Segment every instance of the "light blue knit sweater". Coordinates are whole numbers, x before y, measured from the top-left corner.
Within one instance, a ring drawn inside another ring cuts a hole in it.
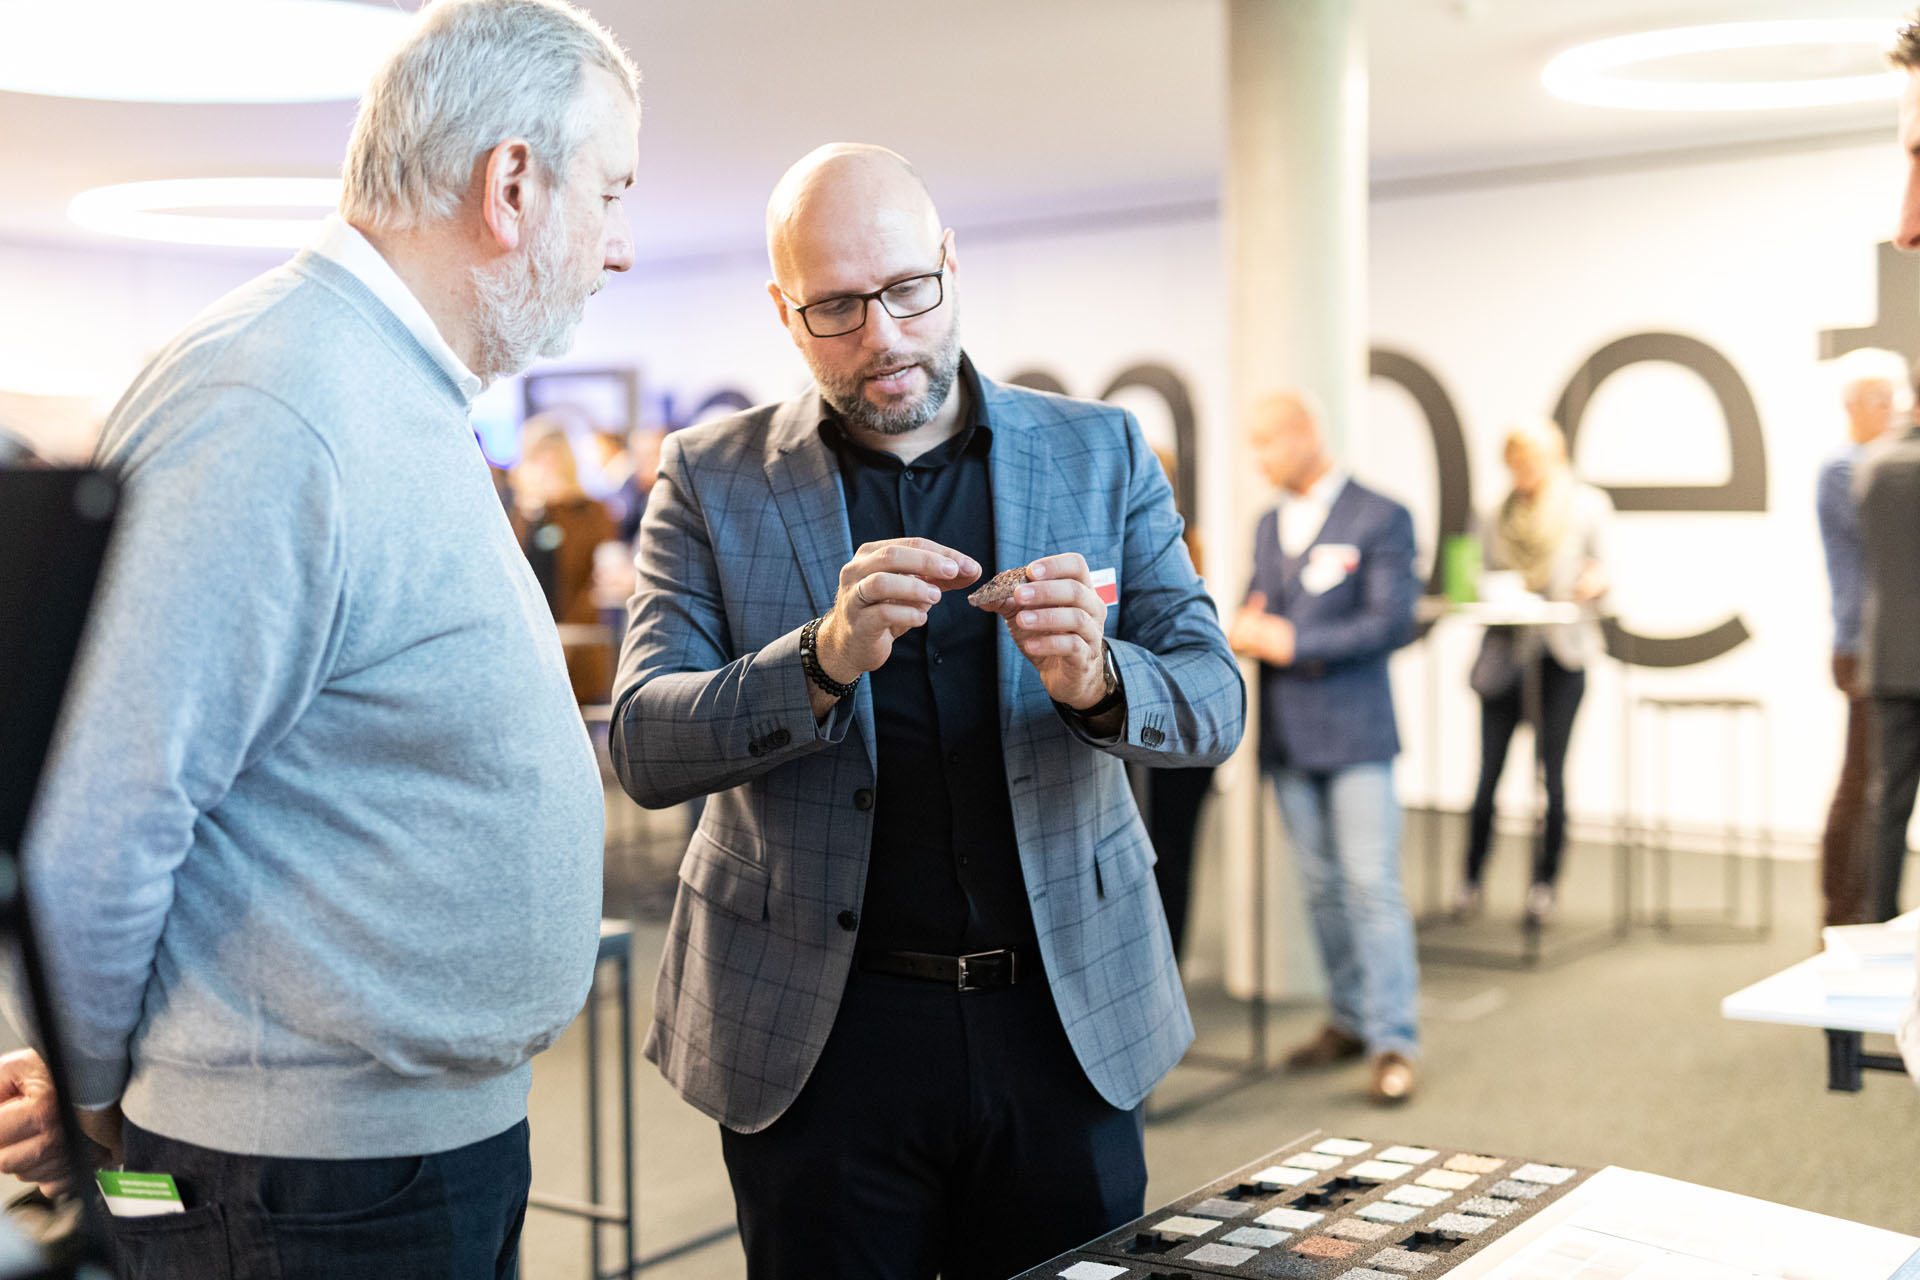
[[[581,1008],[597,945],[603,812],[597,772],[545,603],[496,499],[457,389],[401,323],[357,278],[327,259],[306,252],[215,304],[143,372],[105,426],[99,458],[123,476],[128,496],[27,848],[27,876],[77,1067],[73,1095],[84,1106],[120,1099],[133,1122],[170,1137],[234,1153],[339,1158],[431,1153],[487,1138],[524,1118],[530,1061]]]

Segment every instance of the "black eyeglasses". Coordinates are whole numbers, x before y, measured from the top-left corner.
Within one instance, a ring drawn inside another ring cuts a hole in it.
[[[845,335],[859,330],[866,323],[868,302],[877,301],[893,319],[907,319],[933,310],[942,304],[945,252],[943,244],[940,263],[935,272],[908,277],[869,293],[837,295],[802,306],[783,292],[813,337],[826,338]]]

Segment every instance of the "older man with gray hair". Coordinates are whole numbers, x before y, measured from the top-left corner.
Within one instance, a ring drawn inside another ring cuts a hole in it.
[[[1860,677],[1861,618],[1866,581],[1859,518],[1852,490],[1855,467],[1866,448],[1885,433],[1906,395],[1903,360],[1888,350],[1859,349],[1835,362],[1848,426],[1848,442],[1821,465],[1816,486],[1816,510],[1829,579],[1833,630],[1831,665],[1833,681],[1849,702],[1843,762],[1823,832],[1821,866],[1824,925],[1843,925],[1872,919],[1865,809],[1870,757],[1871,703]]]
[[[587,297],[632,258],[622,198],[637,165],[638,73],[606,32],[562,0],[436,0],[369,89],[350,144],[342,209],[298,256],[211,306],[140,375],[104,427],[97,456],[125,485],[125,511],[25,855],[74,1070],[68,1084],[91,1137],[130,1170],[172,1175],[185,1212],[115,1220],[123,1262],[140,1277],[511,1277],[528,1189],[528,1061],[566,1028],[589,990],[599,912],[602,805],[598,776],[543,597],[510,532],[468,422],[469,400],[487,383],[568,346]],[[28,1050],[0,1063],[0,1168],[31,1180],[57,1179],[44,1068]]]

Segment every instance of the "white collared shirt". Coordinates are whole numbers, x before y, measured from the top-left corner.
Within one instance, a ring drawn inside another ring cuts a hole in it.
[[[1291,558],[1303,555],[1318,536],[1330,512],[1331,507],[1348,481],[1348,476],[1339,467],[1332,468],[1303,495],[1284,490],[1281,494],[1278,515],[1278,538],[1282,552]]]
[[[306,248],[350,272],[371,290],[382,304],[388,307],[452,379],[469,404],[484,388],[483,380],[469,370],[446,341],[422,304],[378,250],[336,212],[327,216],[320,230]]]

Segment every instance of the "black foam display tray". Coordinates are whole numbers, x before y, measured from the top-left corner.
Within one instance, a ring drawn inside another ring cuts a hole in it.
[[[1593,1170],[1516,1157],[1369,1139],[1342,1138],[1314,1131],[1121,1228],[1021,1274],[1016,1280],[1056,1280],[1079,1264],[1123,1268],[1111,1280],[1206,1280],[1221,1276],[1293,1280],[1435,1280],[1481,1251],[1591,1176]],[[1379,1164],[1382,1154],[1398,1149],[1403,1154],[1432,1151],[1430,1157]],[[1287,1181],[1256,1181],[1256,1174],[1281,1169]],[[1542,1177],[1523,1182],[1512,1175],[1530,1165]],[[1319,1168],[1290,1167],[1287,1160],[1303,1156]],[[1433,1181],[1465,1185],[1436,1187],[1420,1180],[1437,1174]],[[1348,1145],[1364,1144],[1364,1151],[1345,1152]],[[1301,1214],[1321,1215],[1308,1224]]]

